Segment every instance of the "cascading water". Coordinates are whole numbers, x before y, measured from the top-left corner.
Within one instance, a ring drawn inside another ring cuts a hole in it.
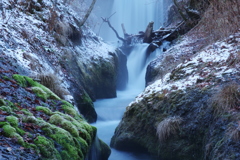
[[[115,129],[120,121],[123,114],[126,108],[131,101],[133,101],[136,96],[141,92],[142,92],[145,86],[145,75],[147,63],[156,56],[149,56],[146,62],[146,52],[148,44],[137,44],[134,48],[128,57],[127,67],[129,72],[129,81],[127,89],[124,91],[117,91],[117,98],[97,100],[94,104],[98,115],[98,120],[96,124],[92,124],[98,128],[98,134],[99,138],[109,145],[110,145],[110,141]],[[145,154],[137,154],[126,152],[118,151],[112,148],[112,152],[110,156],[109,160],[151,160],[149,156]],[[160,48],[151,54],[156,55],[162,53]]]
[[[128,85],[125,91],[117,91],[117,98],[108,99],[104,99],[98,100],[94,103],[96,111],[98,115],[98,121],[94,124],[98,130],[98,137],[110,146],[110,140],[114,133],[115,129],[119,123],[123,115],[125,110],[129,103],[133,101],[136,96],[144,90],[145,84],[145,76],[147,64],[158,54],[162,53],[162,49],[158,49],[153,53],[152,53],[146,59],[148,44],[138,44],[134,46],[134,47],[128,57],[127,64],[128,71],[129,75]],[[128,34],[135,34],[139,31],[144,31],[149,22],[154,21],[155,27],[154,29],[156,29],[163,25],[166,15],[168,5],[171,0],[98,0],[97,8],[99,9],[97,15],[100,17],[108,18],[112,13],[116,13],[111,17],[110,21],[121,37],[123,37],[121,25],[123,23]],[[150,156],[145,154],[137,154],[126,152],[118,151],[112,148],[112,152],[108,160],[151,160]],[[100,35],[107,41],[116,41],[116,37],[107,24],[104,25],[106,26],[102,26],[96,30],[96,33],[101,30]]]
[[[154,31],[163,26],[166,20],[168,7],[172,0],[98,0],[95,11],[97,16],[100,21],[101,17],[108,18],[114,13],[115,13],[109,20],[120,36],[123,37],[123,34],[121,24],[124,24],[127,34],[138,34],[139,31],[145,31],[146,28],[149,22],[154,21]],[[100,26],[96,27],[95,32],[99,34],[104,40],[109,41],[115,41],[116,37],[115,33],[111,30],[107,24],[99,21]]]

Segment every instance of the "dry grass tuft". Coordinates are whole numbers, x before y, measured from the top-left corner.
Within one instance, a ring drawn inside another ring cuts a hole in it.
[[[227,137],[235,141],[239,141],[240,139],[240,121],[238,121],[238,124],[234,126],[228,128],[226,132],[226,137]]]
[[[178,130],[179,132],[181,122],[183,121],[181,117],[177,116],[172,117],[166,118],[157,125],[157,133],[156,133],[160,142],[162,142],[168,139],[170,135],[178,134],[177,133]]]
[[[230,54],[227,60],[227,63],[229,67],[231,66],[232,67],[236,67],[234,68],[239,69],[240,63],[240,50],[239,53],[234,53],[236,54],[232,53]]]
[[[231,110],[232,109],[239,110],[240,108],[240,85],[235,82],[232,82],[227,84],[220,89],[218,91],[215,95],[214,94],[211,100],[212,100],[212,105],[214,110],[214,114],[216,115],[220,115],[227,111]]]
[[[43,74],[39,74],[35,77],[40,80],[40,83],[48,88],[57,95],[61,98],[63,99],[64,97],[64,95],[69,95],[69,93],[66,89],[61,86],[61,82],[57,76],[52,73],[41,73]]]
[[[198,36],[202,36],[207,37],[208,44],[216,41],[217,40],[222,39],[234,33],[238,32],[240,25],[239,20],[240,22],[240,1],[238,0],[209,0],[210,5],[204,14],[203,17],[195,31],[197,30],[197,31],[200,35]]]

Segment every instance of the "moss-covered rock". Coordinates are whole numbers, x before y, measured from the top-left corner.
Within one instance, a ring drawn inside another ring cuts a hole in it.
[[[1,105],[0,110],[5,111],[9,113],[13,112],[12,111],[12,108],[8,106],[2,106]]]
[[[20,85],[23,87],[31,86],[32,88],[32,89],[36,95],[44,100],[51,99],[55,99],[60,100],[60,98],[54,93],[49,89],[48,88],[33,80],[33,79],[26,76],[22,76],[17,74],[14,74],[13,77],[19,84]]]
[[[0,106],[6,105],[6,102],[2,99],[0,99]]]
[[[41,111],[48,115],[52,115],[52,112],[49,108],[40,106],[36,106],[36,110],[39,111]]]
[[[20,91],[22,99],[13,102],[3,99],[0,107],[1,113],[4,113],[0,123],[0,127],[4,136],[9,137],[17,142],[19,145],[32,150],[36,153],[43,159],[49,160],[52,159],[63,159],[84,160],[91,147],[92,143],[96,136],[97,129],[86,122],[82,115],[77,112],[72,104],[59,98],[47,88],[28,77],[15,74],[12,77],[17,81],[11,81],[15,85],[18,83],[19,86],[13,86],[16,91]]]
[[[6,137],[16,138],[18,143],[22,145],[26,144],[25,143],[22,137],[23,136],[20,136],[17,132],[15,128],[10,125],[6,124],[8,125],[5,125],[2,127],[4,131],[4,135],[8,136]]]
[[[18,118],[14,116],[7,116],[6,119],[11,125],[11,126],[16,127],[18,126]]]
[[[39,148],[41,155],[45,158],[50,160],[51,159],[56,159],[60,160],[63,158],[60,155],[60,154],[57,150],[54,145],[54,142],[50,140],[45,137],[41,136],[37,136],[34,141],[34,144]]]
[[[111,146],[117,149],[123,150],[140,151],[147,151],[153,155],[166,160],[180,159],[189,160],[195,159],[201,160],[207,157],[210,159],[219,159],[238,157],[239,145],[239,137],[236,125],[229,130],[227,126],[232,123],[236,124],[240,117],[236,112],[226,113],[216,118],[213,113],[213,108],[209,102],[211,101],[211,95],[216,92],[215,86],[209,86],[207,89],[201,90],[197,88],[189,88],[183,91],[179,90],[167,94],[159,99],[158,94],[147,94],[137,103],[131,103],[131,105],[127,107],[127,111],[125,112],[122,120],[116,129],[111,141]],[[180,121],[176,118],[173,117],[176,116],[181,117]],[[231,141],[228,137],[235,137]],[[175,123],[176,120],[179,123]]]

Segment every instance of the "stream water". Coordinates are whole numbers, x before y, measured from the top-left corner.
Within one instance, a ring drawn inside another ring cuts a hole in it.
[[[98,100],[94,103],[96,111],[98,115],[98,121],[93,125],[97,127],[98,131],[98,137],[110,146],[110,140],[114,133],[115,129],[119,123],[123,115],[126,108],[130,102],[134,100],[137,95],[144,90],[145,84],[145,74],[147,65],[149,61],[153,59],[156,55],[161,53],[161,49],[157,50],[153,53],[146,59],[146,54],[147,44],[137,44],[134,48],[128,57],[127,65],[129,76],[129,82],[126,90],[122,91],[117,91],[117,98],[105,99]],[[145,154],[139,154],[119,151],[112,148],[112,152],[108,160],[151,160],[150,156]]]
[[[98,137],[110,146],[111,137],[112,137],[116,128],[120,121],[128,104],[134,100],[136,96],[144,90],[145,84],[145,76],[147,64],[158,54],[160,54],[162,49],[158,49],[153,53],[146,59],[146,50],[148,46],[147,44],[137,44],[129,55],[127,62],[128,74],[129,76],[127,89],[123,91],[117,91],[117,98],[105,99],[98,100],[94,103],[96,111],[98,115],[98,119],[96,123],[91,125],[97,126],[98,132]],[[108,18],[111,16],[110,21],[112,25],[123,38],[123,34],[121,24],[124,24],[127,33],[132,34],[137,34],[139,30],[144,32],[149,22],[154,21],[154,30],[158,29],[163,25],[166,20],[168,7],[172,0],[98,0],[94,11],[96,16],[101,20],[101,17]],[[152,160],[150,156],[145,154],[134,153],[119,151],[111,148],[112,152],[108,160]],[[116,36],[109,27],[106,23],[99,22],[100,26],[95,28],[96,33],[100,35],[104,40],[109,42],[113,41],[116,42]]]

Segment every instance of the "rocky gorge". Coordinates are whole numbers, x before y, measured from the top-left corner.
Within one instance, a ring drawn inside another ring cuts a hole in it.
[[[98,129],[90,124],[96,122],[98,116],[95,110],[93,102],[97,99],[117,97],[117,90],[125,90],[128,79],[126,64],[127,56],[134,47],[134,43],[118,48],[106,43],[92,31],[90,22],[81,25],[87,5],[83,1],[71,0],[29,0],[25,1],[13,0],[2,0],[0,8],[2,19],[0,23],[0,88],[0,159],[58,159],[107,160],[111,152],[110,147],[96,136]],[[240,41],[239,24],[234,22],[239,21],[239,16],[233,16],[239,13],[239,1],[229,2],[228,7],[235,5],[232,10],[225,8],[216,0],[208,1],[178,0],[169,7],[168,23],[166,28],[162,28],[152,33],[149,46],[160,47],[165,40],[169,40],[171,45],[163,49],[164,52],[148,65],[146,73],[146,87],[127,108],[112,138],[110,146],[116,149],[120,150],[145,153],[149,153],[153,159],[174,160],[196,160],[225,159],[236,160],[240,159],[239,147],[240,139],[240,119],[239,115],[240,103],[240,81],[239,77],[240,53]],[[218,25],[210,23],[211,15],[215,15],[217,9],[220,17],[215,17]],[[164,31],[164,35],[158,34]],[[166,35],[170,32],[171,36]]]

